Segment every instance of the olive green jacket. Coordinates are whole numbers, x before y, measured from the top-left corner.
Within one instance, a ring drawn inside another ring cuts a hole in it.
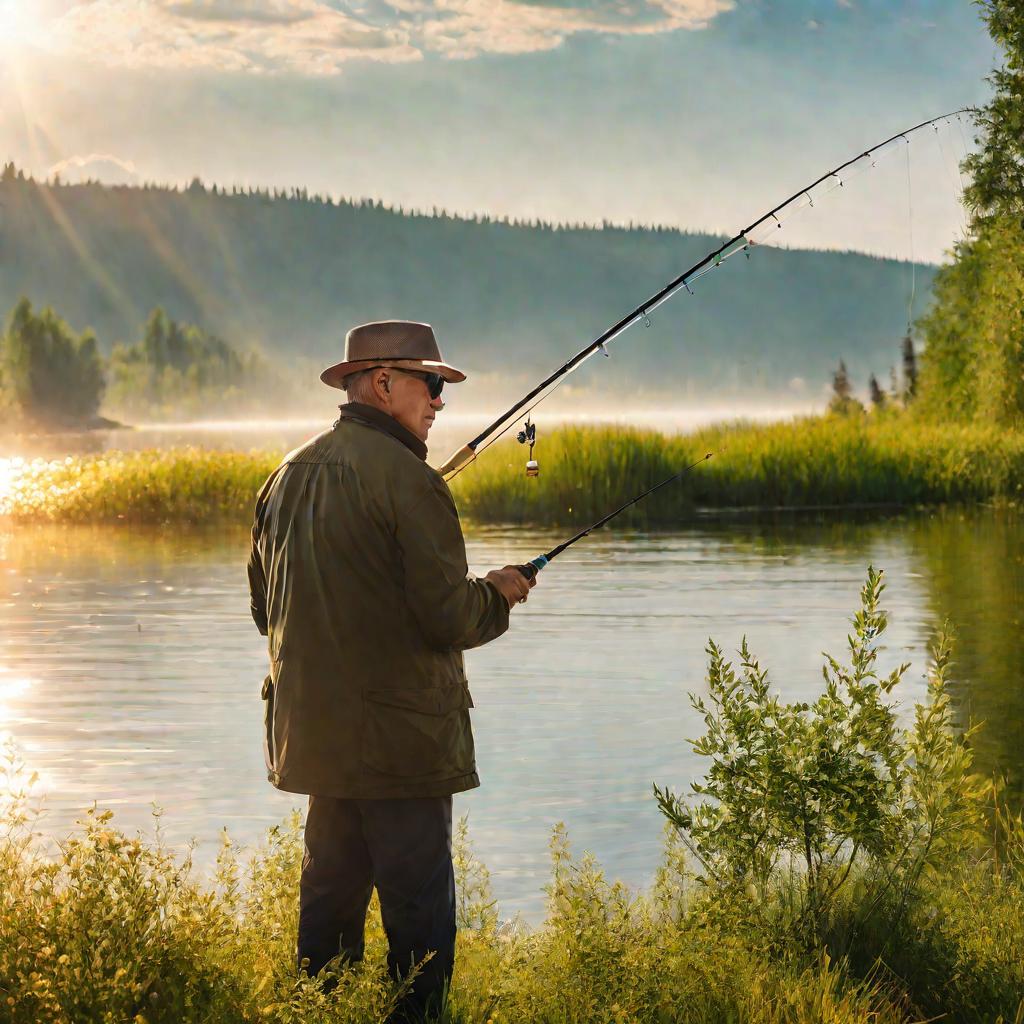
[[[468,709],[472,707],[461,651],[489,642],[507,630],[510,608],[496,587],[469,574],[459,518],[447,484],[425,461],[426,447],[394,419],[371,407],[351,402],[335,425],[288,455],[263,486],[257,498],[248,571],[253,619],[268,640],[271,672],[264,682],[267,776],[277,788],[290,792],[352,798],[381,798],[449,795],[479,785]]]

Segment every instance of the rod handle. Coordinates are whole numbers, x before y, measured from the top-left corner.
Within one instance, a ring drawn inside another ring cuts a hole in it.
[[[467,445],[450,455],[437,471],[447,481],[476,459],[476,452],[471,446]]]
[[[540,555],[525,564],[515,566],[522,575],[528,580],[534,579],[543,568],[547,565],[549,560],[543,555]]]

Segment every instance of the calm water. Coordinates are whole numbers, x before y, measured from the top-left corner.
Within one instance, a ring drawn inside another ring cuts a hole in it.
[[[963,713],[989,720],[979,747],[983,766],[1008,768],[1019,781],[1024,765],[1024,640],[1020,627],[1024,578],[1022,520],[981,512],[855,523],[718,521],[672,535],[608,534],[592,537],[545,572],[528,605],[515,610],[510,634],[468,657],[482,788],[457,798],[457,814],[467,813],[478,852],[490,868],[503,913],[541,914],[550,828],[564,820],[577,850],[592,849],[611,874],[637,886],[648,881],[659,859],[661,823],[649,791],[653,780],[682,787],[702,769],[684,740],[700,732],[685,691],[702,691],[707,637],[735,649],[744,634],[786,697],[810,696],[819,688],[822,649],[841,653],[866,566],[872,562],[887,569],[891,627],[882,666],[913,660],[901,694],[905,705],[922,695],[925,644],[939,619],[948,614],[960,629],[958,681]],[[253,842],[302,799],[278,793],[265,781],[260,743],[265,649],[248,616],[244,566],[247,538],[244,530],[199,531],[0,527],[0,732],[13,735],[45,798],[44,830],[59,837],[92,801],[112,808],[122,828],[151,830],[151,804],[164,808],[162,825],[172,842],[198,839],[197,860],[210,863],[223,825],[240,841]],[[470,561],[479,572],[533,555],[551,538],[528,532],[482,531],[469,536]]]

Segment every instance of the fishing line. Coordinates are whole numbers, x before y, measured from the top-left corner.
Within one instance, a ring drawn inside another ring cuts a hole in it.
[[[782,227],[780,213],[787,219],[807,206],[813,206],[815,196],[825,197],[836,188],[845,187],[845,181],[875,166],[887,147],[901,139],[910,144],[910,135],[937,122],[967,112],[973,108],[963,109],[928,120],[893,136],[841,164],[791,195],[668,283],[539,383],[477,436],[448,458],[438,470],[447,480],[458,473],[511,427],[510,422],[525,409],[528,413],[548,397],[566,376],[572,373],[596,351],[606,351],[604,346],[640,320],[649,324],[651,311],[682,289],[692,294],[691,284],[739,251],[750,252],[750,246],[764,243],[754,237],[767,225],[769,233]],[[815,193],[823,184],[827,187]]]
[[[709,452],[700,459],[687,466],[642,492],[569,539],[524,564],[516,567],[528,580],[532,579],[556,557],[595,530],[605,525],[620,514],[643,499],[680,478],[698,466],[703,464],[712,458],[713,453]]]
[[[907,337],[911,335],[913,323],[913,309],[916,293],[916,264],[914,260],[914,242],[911,165],[910,154],[910,143],[907,139],[906,157],[907,179],[908,217],[911,285],[909,303],[908,302]]]
[[[568,378],[568,374],[561,378],[549,389],[524,410],[527,418],[532,410],[562,385]],[[478,448],[475,454],[479,455],[502,437],[515,425],[516,421],[510,420],[501,430]],[[467,461],[445,476],[445,480],[451,480],[471,463]],[[591,353],[585,358],[589,358],[596,353]]]

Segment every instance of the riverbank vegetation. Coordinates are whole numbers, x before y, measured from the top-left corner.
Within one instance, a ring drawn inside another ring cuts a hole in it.
[[[745,648],[734,668],[712,643],[706,696],[696,702],[707,728],[693,746],[706,760],[705,777],[684,800],[666,789],[656,792],[667,818],[664,860],[648,890],[638,893],[608,879],[591,855],[573,856],[564,828],[554,829],[545,920],[537,928],[500,920],[485,867],[475,859],[463,825],[455,841],[460,933],[448,1021],[595,1024],[744,1021],[753,1024],[900,1024],[939,1017],[966,1023],[1024,1021],[1024,825],[1000,803],[998,787],[973,774],[971,735],[956,737],[947,685],[949,641],[937,639],[926,701],[906,720],[889,705],[906,667],[883,672],[876,663],[885,627],[880,573],[870,572],[845,658],[826,661],[827,686],[814,704],[787,704],[773,694],[765,672]],[[302,844],[299,815],[270,831],[264,846],[246,855],[226,839],[211,878],[159,842],[124,835],[107,811],[90,811],[75,834],[56,847],[41,845],[29,781],[11,753],[8,759],[0,837],[0,1005],[11,1024],[54,1024],[68,1020],[158,1022],[380,1022],[398,994],[384,976],[385,941],[376,907],[371,910],[365,963],[337,969],[341,982],[329,995],[294,969],[294,954]]]
[[[194,325],[178,323],[158,307],[150,314],[138,342],[114,345],[109,358],[103,357],[91,329],[78,334],[50,307],[37,311],[24,296],[13,308],[0,335],[0,428],[6,432],[88,429],[119,424],[99,415],[100,407],[115,416],[136,421],[209,415],[220,417],[258,413],[266,416],[268,396],[273,396],[275,412],[297,402],[291,375],[255,351],[242,351]]]
[[[714,457],[625,514],[621,522],[641,526],[669,526],[689,520],[699,508],[810,508],[852,506],[907,506],[981,502],[1019,503],[1024,497],[1024,432],[977,424],[927,422],[896,410],[852,415],[826,415],[767,425],[725,424],[680,437],[618,426],[564,426],[541,434],[535,451],[542,469],[539,478],[525,478],[525,450],[514,441],[497,444],[452,481],[462,515],[471,522],[570,525],[591,522],[637,492],[711,452]],[[96,522],[197,522],[224,517],[245,523],[251,515],[256,491],[281,458],[278,453],[235,453],[184,449],[107,454],[49,461],[12,460],[0,473],[0,514],[22,520]]]
[[[918,402],[922,413],[937,418],[990,423],[1019,428],[1024,424],[1024,320],[1019,313],[1024,305],[1024,243],[1021,232],[1021,215],[1024,210],[1024,134],[1020,130],[1024,105],[1024,9],[1014,0],[983,0],[978,4],[1003,61],[988,79],[993,91],[991,101],[977,113],[978,146],[961,167],[967,181],[964,197],[970,216],[969,231],[954,249],[952,261],[940,269],[935,284],[935,303],[919,326],[926,345]]]
[[[102,360],[95,337],[89,330],[77,335],[51,308],[36,312],[27,298],[22,298],[11,311],[0,339],[0,426],[15,424],[31,427],[89,426],[95,423],[106,385]]]

